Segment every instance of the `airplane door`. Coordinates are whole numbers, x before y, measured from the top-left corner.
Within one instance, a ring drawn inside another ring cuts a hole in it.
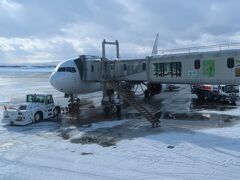
[[[84,57],[80,57],[80,58],[74,60],[75,63],[79,72],[80,78],[82,80],[86,80],[86,76],[84,70],[85,68],[86,70],[85,58]]]

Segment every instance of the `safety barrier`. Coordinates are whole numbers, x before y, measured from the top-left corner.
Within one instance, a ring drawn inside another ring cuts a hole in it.
[[[162,55],[166,55],[180,53],[193,53],[200,52],[215,51],[219,51],[229,49],[240,49],[240,43],[230,43],[226,44],[222,44],[214,45],[202,46],[192,47],[184,48],[168,49],[158,50],[159,53],[158,54]]]

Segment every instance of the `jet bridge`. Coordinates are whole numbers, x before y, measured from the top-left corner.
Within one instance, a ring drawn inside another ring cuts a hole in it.
[[[85,60],[78,60],[83,66],[83,72],[80,72],[82,80],[89,81],[102,82],[103,97],[102,104],[104,108],[108,108],[114,106],[110,99],[115,94],[110,92],[115,92],[107,90],[114,90],[125,99],[150,121],[154,127],[160,123],[153,118],[154,114],[151,114],[151,111],[139,105],[135,99],[134,101],[134,95],[130,96],[129,89],[124,88],[124,83],[139,83],[143,82],[159,84],[163,83],[176,84],[218,84],[235,85],[240,84],[240,45],[233,44],[206,47],[204,46],[199,48],[178,49],[161,51],[163,54],[154,55],[141,59],[119,59],[119,45],[118,41],[112,42],[108,42],[104,40],[102,44],[102,58],[97,57],[91,58],[85,58]],[[105,57],[105,45],[116,45],[116,60],[110,60]]]
[[[165,53],[158,55],[148,56],[142,59],[120,59],[110,60],[105,57],[103,58],[88,59],[85,63],[84,70],[84,80],[89,81],[102,81],[113,80],[117,81],[140,82],[165,83],[186,84],[222,84],[233,85],[240,84],[240,46],[234,46],[234,50],[230,45],[225,50],[221,44],[218,50],[215,49],[212,51],[205,49],[207,51],[194,51],[183,52]]]

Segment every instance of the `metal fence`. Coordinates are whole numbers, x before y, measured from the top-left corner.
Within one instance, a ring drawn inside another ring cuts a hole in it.
[[[184,48],[168,49],[158,50],[158,56],[159,54],[162,55],[174,54],[183,53],[190,53],[203,52],[214,51],[218,51],[230,49],[240,49],[240,43],[230,43],[228,44],[211,45],[205,46],[192,47]]]

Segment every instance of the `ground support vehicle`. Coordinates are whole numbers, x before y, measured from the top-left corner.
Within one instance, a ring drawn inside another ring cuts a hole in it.
[[[238,100],[239,100],[239,86],[237,85],[204,85],[200,84],[202,85],[191,85],[191,90],[192,94],[196,94],[197,95],[199,99],[206,99],[223,102],[227,102],[234,103]]]
[[[26,97],[26,102],[21,104],[17,107],[15,108],[11,108],[11,109],[5,106],[5,109],[3,113],[3,117],[2,122],[7,124],[24,125],[32,123],[41,121],[42,120],[54,117],[56,117],[60,114],[61,110],[59,105],[54,105],[54,103],[52,95],[48,94],[28,94]]]

